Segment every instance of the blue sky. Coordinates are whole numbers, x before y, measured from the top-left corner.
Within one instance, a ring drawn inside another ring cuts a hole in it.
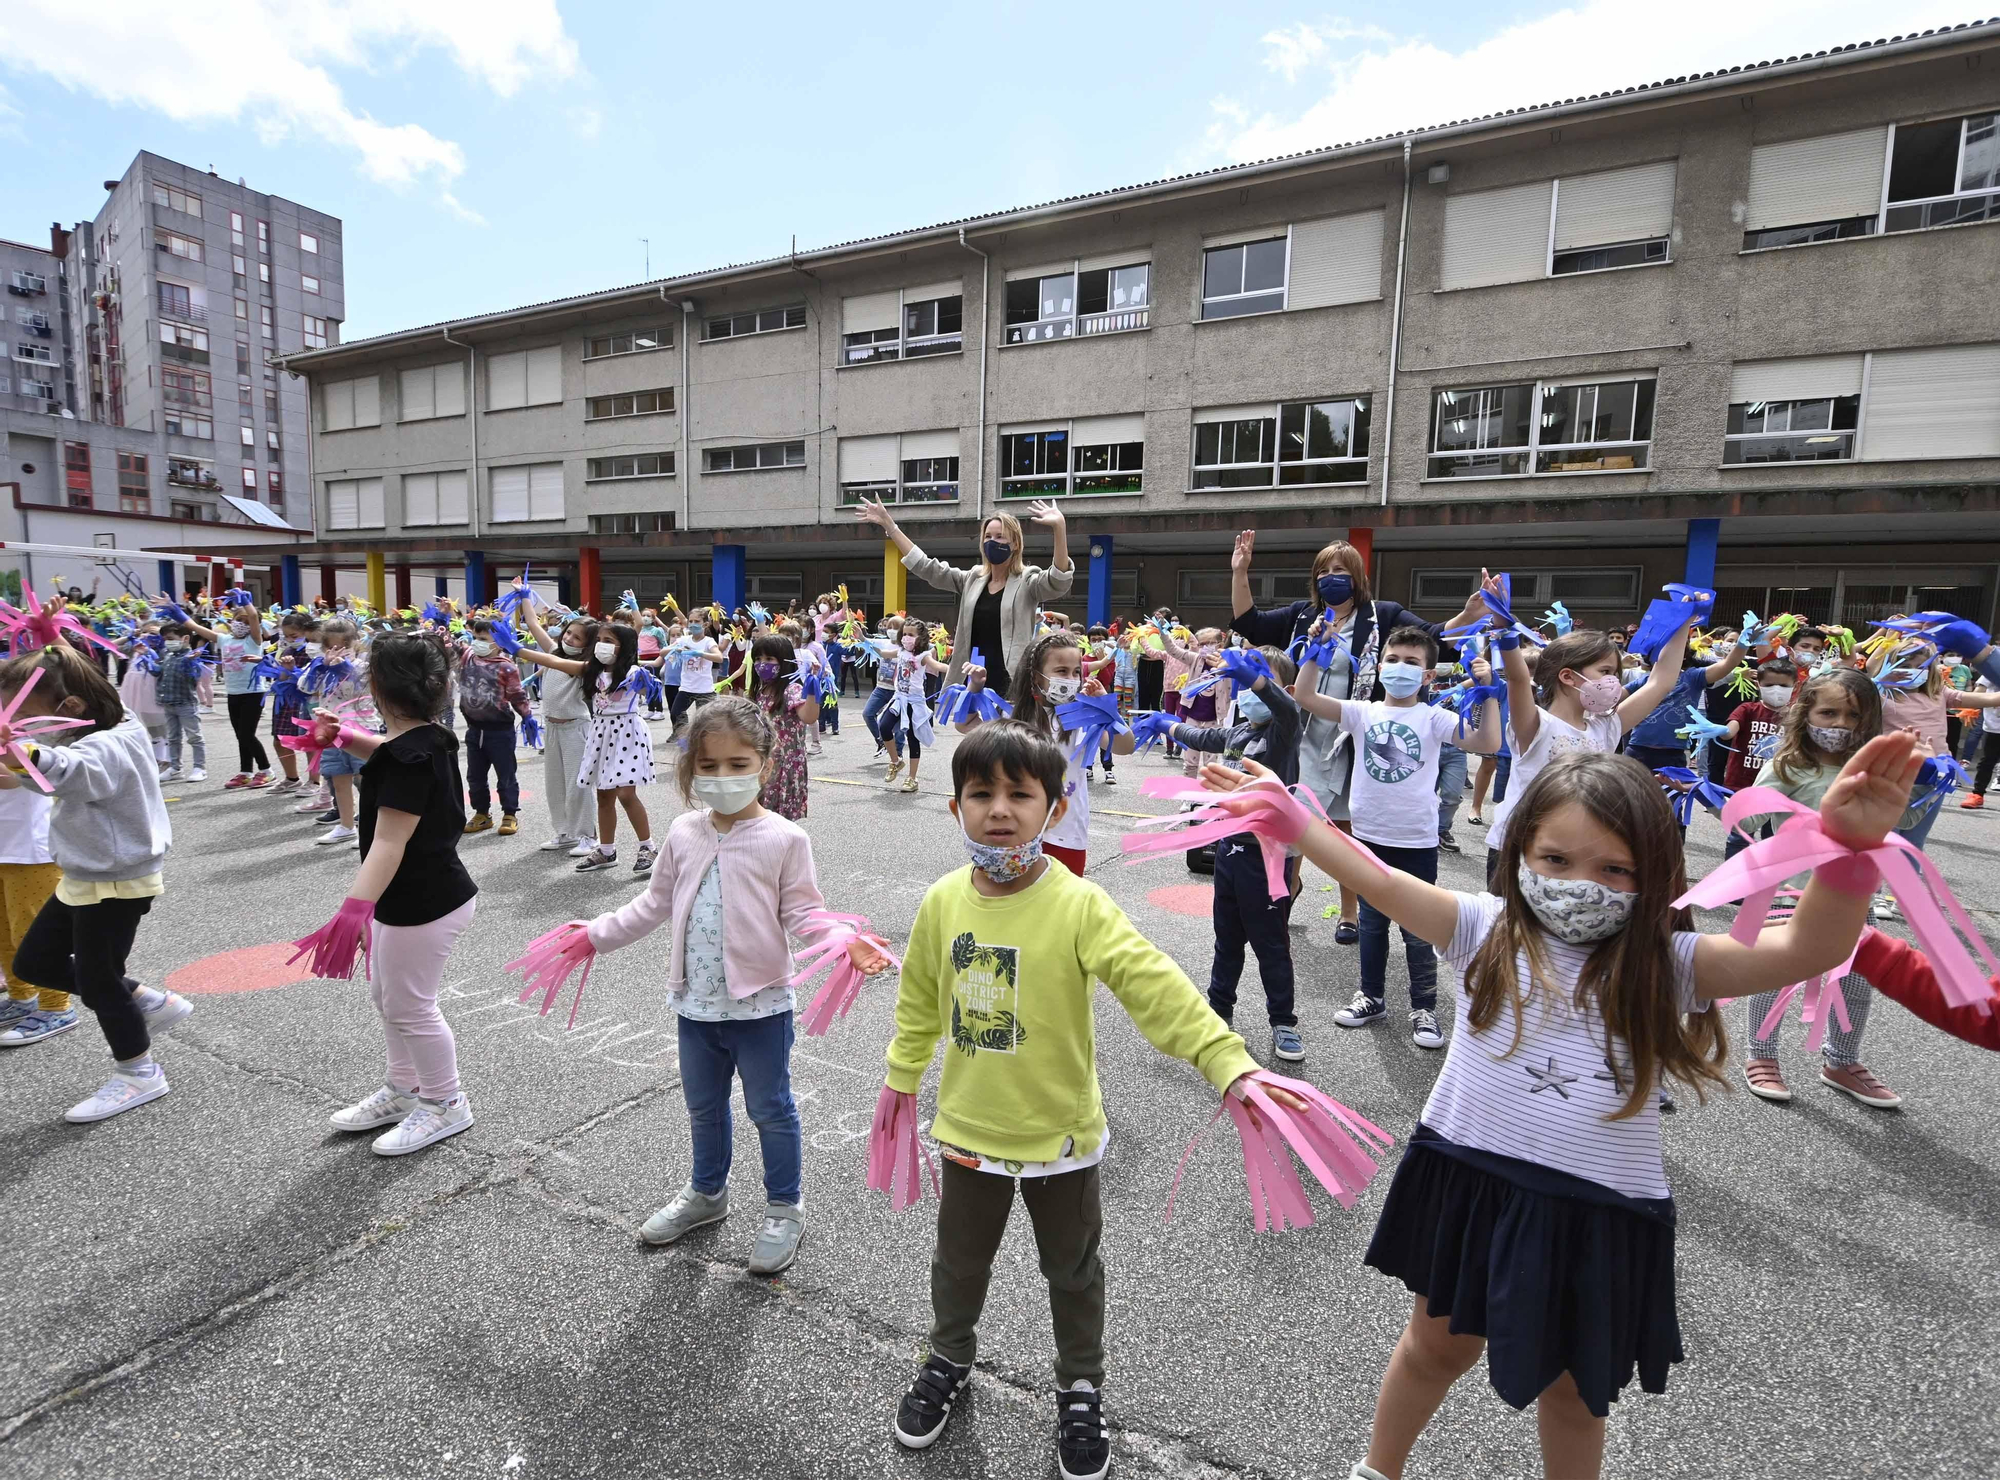
[[[1977,9],[1913,0],[1889,16],[1856,0],[1773,0],[1753,10],[1708,0],[1652,8],[1605,0],[1569,4],[1360,6],[1333,13],[1288,3],[1081,6],[1072,4],[648,7],[546,0],[219,0],[198,7],[145,0],[6,0],[0,12],[0,236],[40,243],[51,221],[84,218],[141,147],[331,212],[345,221],[349,337],[641,280],[648,237],[654,277],[808,247],[1200,168],[1684,73],[1977,18]]]

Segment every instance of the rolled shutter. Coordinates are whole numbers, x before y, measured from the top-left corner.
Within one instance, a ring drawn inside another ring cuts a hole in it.
[[[1278,413],[1275,404],[1254,404],[1196,410],[1193,417],[1195,424],[1204,424],[1270,418],[1275,419]]]
[[[1990,344],[1876,352],[1872,357],[1863,412],[1862,459],[1872,461],[2000,456],[2000,345]]]
[[[931,300],[963,296],[963,280],[950,280],[952,281],[911,288],[903,291],[902,298],[905,303],[917,303]]]
[[[1150,249],[1144,247],[1083,258],[1077,262],[1076,267],[1079,272],[1144,265],[1150,265]]]
[[[325,383],[322,392],[322,429],[328,432],[353,428],[353,381],[337,381]]]
[[[403,525],[408,526],[435,525],[438,521],[438,475],[433,474],[404,475],[403,483],[404,497]]]
[[[1888,127],[1878,126],[1847,133],[1753,146],[1745,227],[1750,231],[1876,215],[1880,210]]]
[[[1258,241],[1284,238],[1287,234],[1287,225],[1277,224],[1244,230],[1207,235],[1203,239],[1203,250]]]
[[[565,517],[563,466],[559,463],[534,465],[530,468],[529,517],[535,520],[556,520]]]
[[[435,399],[433,370],[429,367],[415,370],[403,370],[400,375],[401,419],[407,421],[433,418],[437,413]]]
[[[1107,416],[1079,418],[1072,423],[1072,444],[1078,446],[1093,446],[1143,442],[1145,433],[1145,418],[1142,412]]]
[[[1561,179],[1556,186],[1555,250],[1561,251],[1669,236],[1672,226],[1676,172],[1676,161],[1667,161]]]
[[[843,483],[869,483],[895,481],[898,471],[898,438],[893,435],[844,438],[838,444],[839,481]]]
[[[1739,363],[1733,367],[1729,404],[1826,399],[1858,395],[1861,389],[1863,358],[1861,354],[1806,357]]]
[[[1288,307],[1298,309],[1376,300],[1381,297],[1384,212],[1377,210],[1336,218],[1298,223],[1292,228],[1291,279]]]
[[[435,414],[439,417],[461,416],[465,411],[464,367],[454,362],[432,367],[435,407]]]
[[[1546,276],[1551,182],[1543,181],[1515,187],[1447,197],[1440,279],[1442,288],[1453,289],[1538,279]]]
[[[561,346],[548,346],[528,351],[526,357],[526,403],[532,405],[555,403],[562,401],[561,380]]]
[[[854,296],[843,299],[843,334],[850,334],[899,328],[900,322],[900,294],[894,290],[889,292]]]
[[[526,466],[493,468],[490,473],[491,507],[491,518],[494,523],[523,521],[529,517],[529,470]]]
[[[464,469],[438,473],[436,493],[437,523],[448,525],[466,524],[469,520],[468,497],[468,477]]]
[[[902,434],[900,441],[900,456],[903,461],[940,458],[955,458],[960,456],[960,434],[958,428]]]
[[[354,380],[354,426],[359,427],[380,426],[379,393],[379,379],[375,375]]]
[[[1005,273],[1005,281],[1010,282],[1067,274],[1075,269],[1076,263],[1066,260],[1042,265],[1008,269]]]
[[[517,408],[527,404],[527,355],[521,352],[493,355],[488,362],[489,380],[489,409],[496,410]]]
[[[352,480],[334,480],[327,483],[328,511],[329,527],[335,529],[352,529],[358,527],[356,496],[356,483]]]
[[[384,479],[376,477],[356,481],[356,495],[358,526],[364,528],[377,528],[385,525],[384,494]]]

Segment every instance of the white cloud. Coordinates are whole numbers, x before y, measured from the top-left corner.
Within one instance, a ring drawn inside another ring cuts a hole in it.
[[[1265,67],[1291,84],[1311,83],[1323,91],[1306,106],[1230,98],[1217,99],[1208,139],[1213,154],[1233,162],[1268,157],[1696,73],[1955,23],[1965,18],[1964,0],[1912,0],[1887,21],[1880,4],[1849,0],[1769,0],[1756,7],[1716,0],[1683,0],[1667,5],[1635,5],[1626,0],[1587,0],[1471,41],[1438,40],[1340,20],[1296,25],[1263,35]]]
[[[578,55],[552,0],[218,0],[193,8],[147,0],[7,0],[0,8],[0,65],[41,74],[70,90],[108,103],[150,110],[183,124],[248,124],[266,145],[304,136],[353,153],[366,177],[396,188],[433,187],[446,208],[469,220],[480,220],[452,197],[450,186],[467,168],[463,148],[417,124],[384,122],[350,105],[330,69],[369,71],[403,62],[425,49],[446,51],[457,66],[502,97],[512,97],[530,78],[568,78],[578,71]]]

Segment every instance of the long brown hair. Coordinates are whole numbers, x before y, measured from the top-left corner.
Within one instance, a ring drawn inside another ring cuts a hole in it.
[[[1880,692],[1872,678],[1862,671],[1845,667],[1820,670],[1798,686],[1784,715],[1779,741],[1767,765],[1782,783],[1794,784],[1828,765],[1839,764],[1883,730],[1883,711]],[[1815,743],[1810,733],[1808,717],[1814,705],[1829,687],[1841,689],[1853,703],[1857,717],[1850,750],[1841,755],[1831,755]]]
[[[1682,841],[1671,808],[1653,775],[1630,757],[1579,751],[1548,763],[1523,792],[1509,820],[1495,881],[1504,910],[1464,973],[1473,1029],[1490,1029],[1510,1007],[1515,1028],[1508,1054],[1520,1046],[1530,997],[1552,992],[1544,933],[1519,887],[1518,868],[1547,817],[1573,803],[1626,843],[1634,859],[1638,899],[1626,928],[1595,946],[1580,973],[1572,1002],[1578,1010],[1594,1006],[1607,1029],[1607,1057],[1621,1041],[1630,1052],[1633,1077],[1623,1103],[1609,1119],[1625,1119],[1646,1108],[1661,1074],[1682,1081],[1703,1100],[1707,1085],[1725,1086],[1726,1035],[1719,1012],[1681,1013],[1671,935],[1692,925],[1690,915],[1672,904],[1686,889]],[[1524,987],[1516,964],[1525,961],[1530,980]]]
[[[1044,659],[1050,652],[1068,649],[1084,652],[1083,641],[1067,630],[1057,629],[1038,636],[1029,647],[1012,677],[1011,690],[1008,697],[1013,706],[1014,718],[1027,724],[1038,733],[1048,734],[1056,728],[1052,709],[1046,706],[1039,685]]]
[[[1618,654],[1619,650],[1607,633],[1592,629],[1579,629],[1552,641],[1543,648],[1535,663],[1533,679],[1538,704],[1548,705],[1560,689],[1560,675],[1564,670],[1582,673],[1589,665]]]
[[[1337,565],[1349,576],[1352,584],[1352,601],[1356,606],[1368,604],[1372,599],[1372,590],[1366,563],[1356,548],[1345,540],[1334,540],[1324,547],[1315,555],[1310,572],[1310,581],[1315,585],[1313,600],[1317,602],[1316,585],[1319,578]]]

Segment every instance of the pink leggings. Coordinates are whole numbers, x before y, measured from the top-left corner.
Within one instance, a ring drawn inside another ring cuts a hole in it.
[[[433,1100],[445,1100],[460,1092],[454,1038],[439,1009],[438,998],[444,967],[458,936],[474,918],[476,898],[447,915],[420,926],[373,925],[372,998],[382,1019],[387,1049],[387,1082],[392,1088]]]

